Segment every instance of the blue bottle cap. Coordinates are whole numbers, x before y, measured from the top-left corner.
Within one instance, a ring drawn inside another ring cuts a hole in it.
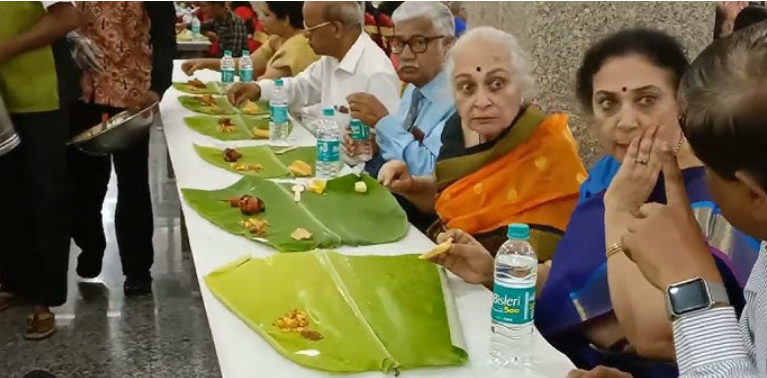
[[[249,50],[242,50],[242,54],[243,58],[245,56],[249,56],[250,54]]]
[[[275,86],[280,87],[284,86],[284,82],[282,78],[278,78],[274,80]]]
[[[360,120],[356,119],[352,119],[350,122],[350,127],[355,127],[362,126],[362,122]]]
[[[333,117],[334,115],[334,109],[332,108],[324,108],[322,112],[323,116],[328,117]]]
[[[232,56],[232,52],[229,50],[225,50],[224,53],[225,56]]]
[[[507,236],[509,239],[528,240],[530,233],[529,226],[526,224],[515,223],[508,226]]]

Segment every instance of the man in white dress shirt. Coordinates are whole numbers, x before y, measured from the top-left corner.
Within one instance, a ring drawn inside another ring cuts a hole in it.
[[[384,52],[362,29],[363,13],[357,2],[331,2],[311,1],[304,4],[305,32],[315,53],[323,57],[294,78],[284,78],[284,85],[292,108],[303,108],[316,105],[323,107],[349,107],[346,98],[350,93],[367,92],[378,98],[391,115],[397,111],[399,104],[399,81],[391,61]],[[233,85],[228,92],[228,98],[235,105],[247,100],[270,100],[275,86],[272,80],[267,79],[254,83],[238,83]]]

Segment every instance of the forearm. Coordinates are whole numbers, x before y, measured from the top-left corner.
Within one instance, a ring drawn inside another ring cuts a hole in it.
[[[608,275],[608,284],[613,308],[621,330],[629,342],[636,350],[639,355],[648,358],[673,361],[675,357],[671,324],[666,316],[665,305],[663,294],[648,282],[634,263],[624,253],[617,253],[607,259]],[[608,247],[620,242],[621,232],[610,227],[611,221],[606,217],[605,240]]]
[[[754,378],[759,377],[758,369],[754,361],[749,358],[743,336],[740,332],[738,322],[732,307],[725,307],[705,311],[698,314],[687,316],[674,322],[673,328],[680,378]]]
[[[12,57],[50,45],[55,41],[66,36],[66,34],[78,28],[80,23],[78,10],[70,3],[63,2],[52,5],[49,9],[47,13],[30,29],[12,38],[3,42],[10,53],[11,58]]]
[[[435,210],[434,208],[436,200],[436,185],[431,177],[421,176],[423,177],[414,177],[413,189],[405,193],[397,193],[404,197],[419,209],[421,212],[429,214],[434,214]]]

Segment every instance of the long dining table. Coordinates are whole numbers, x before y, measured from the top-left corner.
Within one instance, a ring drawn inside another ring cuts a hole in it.
[[[335,376],[330,373],[307,369],[292,362],[282,356],[216,299],[205,284],[204,277],[212,271],[243,256],[262,258],[278,253],[269,246],[256,243],[223,231],[200,216],[181,197],[181,208],[188,236],[188,241],[222,376],[228,378],[309,378]],[[573,367],[571,362],[547,343],[536,331],[534,343],[534,363],[526,369],[511,370],[495,368],[490,362],[490,350],[492,293],[481,286],[468,284],[448,273],[450,289],[455,298],[463,337],[470,360],[463,366],[407,370],[401,374],[406,377],[529,377],[564,378]],[[200,158],[193,149],[195,144],[214,147],[259,145],[266,141],[221,142],[197,133],[186,126],[183,119],[195,114],[181,106],[177,99],[181,92],[170,87],[160,104],[160,121],[166,137],[168,151],[175,177],[177,188],[216,189],[226,187],[237,181],[241,176],[210,165]],[[433,248],[435,244],[411,225],[407,236],[396,243],[362,247],[344,247],[337,249],[341,253],[353,255],[392,255],[421,253]],[[289,137],[290,145],[311,146],[315,144],[314,136],[299,124]],[[173,82],[185,82],[190,79],[180,68],[182,61],[175,61]],[[212,71],[200,71],[193,76],[204,81],[217,81],[220,75]],[[385,377],[379,371],[357,374],[344,374],[350,378]]]

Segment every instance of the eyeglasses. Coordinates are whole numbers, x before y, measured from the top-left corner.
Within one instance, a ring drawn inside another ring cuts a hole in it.
[[[407,46],[409,46],[412,52],[416,54],[424,53],[428,48],[429,44],[434,41],[444,38],[446,36],[435,36],[431,37],[419,36],[414,36],[407,40],[395,36],[388,39],[389,46],[394,54],[402,54]]]
[[[313,31],[324,27],[332,24],[332,22],[331,21],[327,21],[311,27],[307,26],[305,22],[304,23],[304,32],[305,34],[309,34]]]

